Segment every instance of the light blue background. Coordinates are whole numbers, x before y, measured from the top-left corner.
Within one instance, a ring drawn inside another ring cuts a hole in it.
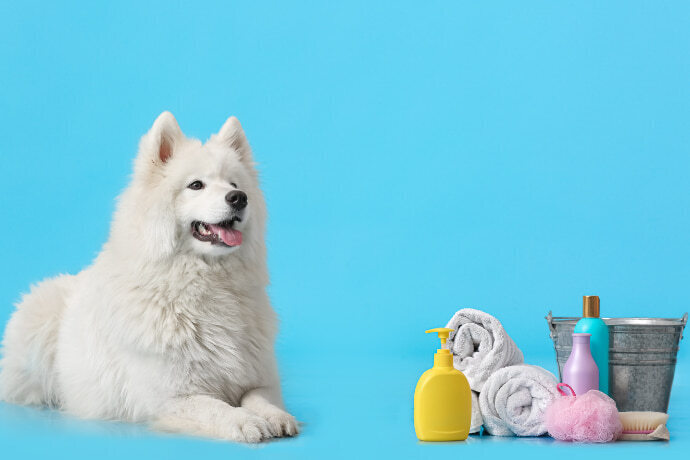
[[[268,237],[273,299],[282,323],[278,346],[288,408],[305,423],[303,436],[255,448],[154,434],[139,426],[73,420],[57,413],[0,404],[0,450],[13,456],[76,456],[261,457],[429,457],[436,454],[553,457],[567,452],[547,439],[472,438],[466,445],[426,446],[415,441],[410,400],[417,377],[429,366],[436,342],[422,331],[444,324],[459,307],[473,306],[498,316],[531,362],[556,370],[544,316],[551,308],[556,315],[579,315],[582,294],[600,294],[603,315],[680,317],[688,309],[690,205],[690,5],[686,2],[665,1],[553,2],[121,2],[4,2],[0,3],[0,152],[2,156],[0,325],[7,320],[18,297],[33,281],[62,272],[76,272],[91,261],[106,238],[115,196],[125,187],[138,140],[162,110],[172,110],[186,134],[206,139],[233,113],[242,121],[259,161],[270,214]],[[585,447],[588,456],[676,454],[690,446],[688,346],[682,342],[670,411],[672,443]]]

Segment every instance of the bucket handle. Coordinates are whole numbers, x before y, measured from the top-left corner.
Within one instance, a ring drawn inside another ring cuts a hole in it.
[[[554,340],[556,333],[555,329],[553,325],[553,318],[552,311],[550,310],[545,318],[547,321],[549,327],[550,333],[550,338]],[[687,318],[687,312],[686,314],[686,320]]]

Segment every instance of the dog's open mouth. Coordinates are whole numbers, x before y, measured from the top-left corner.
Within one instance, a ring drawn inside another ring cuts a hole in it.
[[[234,222],[239,221],[238,217],[233,219],[224,221],[217,224],[211,224],[200,221],[196,221],[192,222],[191,227],[192,235],[198,240],[204,242],[209,242],[214,245],[221,245],[231,247],[239,246],[242,242],[242,232],[233,228]]]

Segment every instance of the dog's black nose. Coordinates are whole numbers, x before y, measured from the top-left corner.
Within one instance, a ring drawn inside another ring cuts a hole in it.
[[[244,192],[237,190],[233,190],[226,194],[225,199],[228,204],[234,209],[238,211],[244,209],[247,205],[247,196]]]

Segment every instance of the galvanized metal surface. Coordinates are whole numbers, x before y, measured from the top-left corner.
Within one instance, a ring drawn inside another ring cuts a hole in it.
[[[677,353],[689,313],[685,313],[682,318],[676,319],[652,318],[603,318],[609,327],[610,341],[609,364],[609,394],[616,402],[619,411],[646,411],[667,412],[675,369]],[[572,343],[572,335],[575,325],[580,318],[570,317],[554,317],[550,311],[546,317],[556,353],[559,373],[562,379],[562,370],[570,354]]]

